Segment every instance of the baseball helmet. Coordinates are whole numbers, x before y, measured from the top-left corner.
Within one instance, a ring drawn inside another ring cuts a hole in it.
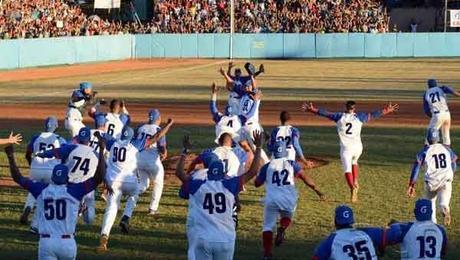
[[[107,120],[104,114],[100,113],[98,114],[96,114],[94,118],[95,122],[95,126],[96,128],[103,127],[104,127],[107,121]]]
[[[81,128],[77,136],[77,141],[82,144],[89,143],[91,136],[91,132],[90,128],[86,127],[82,127],[84,128]]]
[[[56,117],[52,116],[50,117],[48,117],[45,121],[45,128],[46,132],[55,132],[55,131],[58,127],[58,121]]]
[[[433,211],[432,207],[432,203],[430,200],[426,199],[418,199],[415,204],[414,214],[417,221],[423,221],[430,220],[432,216]]]
[[[79,86],[80,90],[83,91],[87,89],[92,89],[92,84],[89,82],[81,82]]]
[[[63,164],[57,164],[53,169],[51,179],[54,184],[59,185],[63,185],[68,183],[68,178],[69,180],[68,173],[69,171],[67,166]]]
[[[426,138],[429,144],[432,144],[439,143],[440,139],[439,132],[440,131],[434,128],[429,128],[431,129],[428,129],[427,137]]]
[[[283,141],[276,141],[271,148],[271,151],[273,155],[275,158],[276,159],[287,157],[288,154],[286,148],[286,143]]]
[[[223,163],[219,160],[215,160],[211,162],[208,168],[207,177],[208,175],[208,180],[213,180],[217,181],[218,180],[222,180],[224,177],[224,167]]]
[[[148,118],[149,122],[154,122],[160,118],[160,111],[157,109],[153,109],[149,111]]]
[[[335,224],[341,226],[351,225],[354,224],[355,220],[354,219],[353,210],[349,207],[346,205],[339,205],[335,210]]]
[[[134,135],[134,131],[131,127],[125,126],[122,131],[120,139],[124,141],[130,141],[133,137]]]
[[[427,82],[428,87],[431,88],[436,87],[437,85],[437,80],[435,79],[428,79]]]

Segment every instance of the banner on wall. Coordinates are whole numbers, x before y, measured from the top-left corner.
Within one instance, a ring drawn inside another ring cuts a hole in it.
[[[121,2],[121,0],[95,0],[94,3],[94,9],[107,9],[120,8]]]
[[[460,27],[460,9],[456,9],[458,10],[450,10],[450,27]]]

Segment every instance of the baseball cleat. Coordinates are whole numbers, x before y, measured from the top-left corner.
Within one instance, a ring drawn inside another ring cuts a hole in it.
[[[106,235],[102,235],[100,239],[100,243],[96,250],[97,253],[103,253],[107,251],[108,251],[107,245],[108,243],[108,236]]]
[[[352,203],[356,203],[358,200],[358,190],[357,188],[353,188],[351,192],[351,201]]]
[[[442,214],[444,218],[444,224],[445,226],[449,226],[451,223],[451,216],[449,211],[445,209],[443,209],[442,212]]]
[[[279,246],[284,242],[285,238],[285,229],[281,227],[280,226],[277,230],[277,234],[275,240],[275,246],[277,247]]]
[[[30,215],[31,211],[32,210],[30,206],[27,206],[23,211],[23,213],[21,215],[19,220],[21,224],[22,224],[26,225],[28,222],[28,216]]]
[[[159,213],[155,210],[149,209],[148,215],[150,215],[154,216],[158,214]]]
[[[122,233],[127,234],[129,233],[129,219],[131,219],[127,216],[123,216],[119,224],[119,225],[121,229]]]

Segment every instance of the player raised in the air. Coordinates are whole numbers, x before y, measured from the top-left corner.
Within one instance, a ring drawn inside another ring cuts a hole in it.
[[[447,95],[451,94],[457,97],[460,97],[460,92],[455,91],[454,89],[448,86],[439,86],[434,78],[427,81],[427,86],[428,88],[425,92],[423,98],[424,111],[427,116],[431,118],[428,129],[434,129],[441,130],[443,142],[443,144],[447,145],[451,145],[450,132],[451,121],[451,117],[449,109],[447,102]]]
[[[407,195],[410,197],[415,197],[416,193],[415,186],[420,168],[425,163],[426,169],[424,180],[424,198],[431,200],[433,212],[432,217],[432,221],[436,224],[436,204],[438,204],[444,219],[444,225],[449,226],[451,221],[450,203],[452,192],[452,183],[456,167],[457,156],[449,146],[439,143],[439,131],[435,129],[429,129],[427,136],[427,140],[429,145],[424,147],[417,155],[412,170],[407,191]]]
[[[352,228],[355,221],[353,212],[351,208],[345,205],[340,205],[335,210],[335,224],[336,230],[318,245],[314,252],[313,260],[319,260],[338,259],[342,260],[349,259],[356,259],[377,260],[377,253],[383,252],[385,248],[385,231],[381,228]]]
[[[74,90],[68,104],[67,113],[66,111],[65,127],[69,132],[72,138],[73,137],[77,136],[81,128],[86,127],[83,123],[83,115],[81,111],[90,103],[94,102],[95,97],[97,92],[93,91],[93,87],[91,83],[87,82],[83,82],[79,84],[79,89]]]
[[[204,180],[192,178],[185,173],[184,166],[188,150],[191,146],[185,142],[189,140],[184,137],[184,149],[177,166],[176,175],[183,183],[180,190],[180,197],[189,200],[189,207],[187,220],[189,225],[193,221],[193,230],[197,241],[193,241],[195,248],[194,258],[199,259],[233,259],[236,236],[235,223],[233,219],[233,206],[235,203],[235,198],[242,189],[242,185],[246,183],[256,175],[259,168],[263,137],[263,133],[255,133],[256,154],[249,170],[243,175],[230,178],[226,178],[224,172],[224,166],[220,160],[211,162],[208,169],[206,178]]]
[[[27,190],[35,197],[37,202],[39,239],[38,254],[38,259],[75,259],[77,254],[77,245],[74,237],[78,216],[81,201],[85,195],[94,191],[99,184],[103,181],[105,173],[105,164],[102,152],[99,153],[97,168],[94,176],[79,183],[69,183],[69,169],[66,165],[60,164],[56,165],[52,170],[51,183],[37,182],[22,176],[15,162],[13,146],[9,146],[5,148],[9,163],[11,175],[14,181]],[[100,148],[103,149],[104,144],[102,139]]]
[[[431,220],[433,211],[431,201],[424,199],[420,199],[416,201],[414,210],[415,220],[414,222],[402,223],[393,223],[387,232],[386,239],[387,240],[386,244],[389,245],[400,244],[401,259],[444,259],[447,249],[447,235],[445,229],[441,226],[436,224]]]
[[[340,139],[340,156],[346,181],[349,187],[351,196],[351,202],[357,202],[359,185],[358,180],[358,160],[362,153],[363,147],[361,139],[361,130],[363,125],[369,121],[394,112],[399,109],[399,105],[390,103],[380,110],[375,111],[371,113],[361,112],[356,112],[356,103],[353,101],[347,101],[345,105],[345,112],[329,112],[324,109],[319,109],[314,106],[312,102],[304,102],[301,109],[306,112],[307,111],[327,118],[335,122],[337,127],[337,131]]]
[[[271,259],[272,255],[273,241],[273,230],[276,226],[278,216],[280,216],[279,226],[277,230],[275,245],[279,246],[283,243],[285,236],[285,231],[290,225],[297,206],[298,194],[295,185],[295,179],[299,178],[309,187],[323,200],[325,195],[317,188],[315,183],[311,177],[304,173],[300,165],[295,161],[289,159],[285,141],[280,140],[271,145],[272,158],[270,162],[262,167],[255,181],[255,186],[258,187],[265,185],[265,206],[264,211],[263,234],[264,259]]]

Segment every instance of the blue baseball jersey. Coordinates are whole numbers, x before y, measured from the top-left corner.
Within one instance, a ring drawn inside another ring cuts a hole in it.
[[[285,126],[280,126],[272,130],[268,146],[270,151],[273,145],[278,141],[283,141],[286,145],[286,149],[288,153],[288,159],[292,160],[296,160],[296,157],[304,157],[303,152],[299,141],[300,137],[300,133],[298,129],[290,125]]]
[[[430,117],[434,114],[449,112],[449,109],[447,101],[447,94],[453,94],[454,92],[452,88],[447,86],[442,86],[440,87],[436,87],[430,88],[424,93],[423,98],[424,111],[426,115]]]
[[[236,92],[234,93],[238,94],[239,98],[240,98],[247,94],[246,93],[245,90],[246,86],[250,86],[252,84],[252,80],[250,76],[242,76],[238,77],[234,76],[231,76],[232,79],[234,83],[233,82],[232,92]]]

